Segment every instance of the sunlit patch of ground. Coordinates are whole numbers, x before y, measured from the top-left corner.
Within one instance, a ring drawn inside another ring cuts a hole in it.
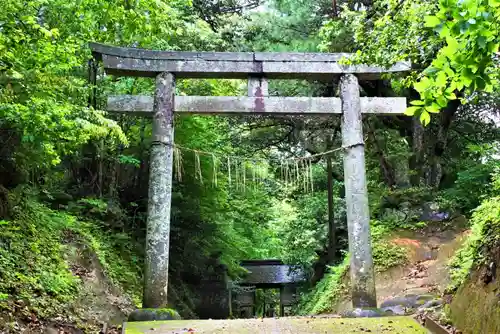
[[[267,333],[271,334],[292,333],[317,333],[348,334],[358,333],[411,334],[426,334],[428,332],[410,317],[355,318],[298,318],[293,317],[287,318],[244,319],[232,320],[192,320],[157,322],[138,322],[125,324],[125,334],[173,334],[196,333],[236,333],[247,334]]]

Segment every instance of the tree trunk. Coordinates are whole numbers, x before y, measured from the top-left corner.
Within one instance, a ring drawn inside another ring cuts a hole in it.
[[[146,148],[144,144],[145,140],[145,130],[147,122],[145,119],[141,119],[140,137],[140,141],[139,145],[140,153],[140,165],[138,170],[135,175],[136,175],[134,183],[134,188],[136,189],[138,188],[142,192],[141,190],[144,189],[142,185],[143,183],[143,175],[145,171],[146,167],[146,163],[145,158],[146,156],[145,151],[146,153]]]
[[[369,130],[368,133],[372,138],[373,144],[380,163],[380,166],[386,185],[392,188],[396,185],[396,181],[395,172],[393,167],[390,162],[386,157],[382,148],[376,136],[376,134],[370,122],[367,122]]]
[[[431,160],[432,164],[430,170],[429,185],[435,188],[439,188],[442,178],[443,172],[442,159],[446,149],[447,144],[448,132],[455,115],[460,105],[460,101],[457,99],[449,102],[446,108],[440,112],[438,132],[431,152],[433,156]]]
[[[412,136],[412,148],[413,154],[410,160],[410,168],[412,171],[411,182],[412,186],[418,187],[418,186],[422,185],[424,158],[424,128],[419,119],[414,117],[412,120],[413,131]]]
[[[336,229],[335,225],[334,214],[333,177],[332,163],[331,156],[327,156],[327,170],[328,176],[327,174],[328,190],[328,264],[333,265],[335,260],[336,246]]]

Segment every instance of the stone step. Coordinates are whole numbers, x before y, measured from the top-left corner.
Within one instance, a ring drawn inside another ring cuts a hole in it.
[[[259,334],[306,333],[320,333],[343,334],[366,333],[376,333],[385,334],[390,333],[413,334],[428,334],[427,330],[410,317],[350,318],[319,317],[298,317],[230,320],[190,320],[154,322],[134,322],[124,323],[123,334],[177,334],[202,333],[213,334],[218,333]]]

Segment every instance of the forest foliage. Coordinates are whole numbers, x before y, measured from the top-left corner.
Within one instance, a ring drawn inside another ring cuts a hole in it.
[[[76,240],[94,251],[111,281],[122,288],[140,307],[142,257],[146,218],[148,166],[151,126],[148,119],[105,113],[105,101],[109,94],[152,94],[153,83],[151,79],[115,78],[98,69],[96,86],[89,82],[88,71],[93,65],[88,42],[155,49],[196,51],[323,51],[355,53],[354,62],[368,62],[387,66],[402,60],[412,61],[413,71],[404,75],[395,75],[374,82],[360,81],[363,96],[404,96],[410,101],[406,116],[369,117],[365,120],[366,158],[375,260],[379,271],[407,261],[402,249],[385,241],[391,230],[419,228],[422,204],[432,202],[444,210],[469,214],[479,205],[472,218],[475,236],[459,263],[470,263],[480,252],[483,237],[492,222],[488,215],[498,201],[495,186],[488,187],[498,163],[498,50],[500,31],[498,0],[432,1],[361,0],[332,2],[327,0],[209,1],[121,1],[3,0],[0,21],[0,306],[7,314],[13,310],[48,318],[58,314],[79,291],[80,282],[65,262],[65,249]],[[288,263],[300,264],[320,282],[302,302],[302,313],[327,311],[339,291],[346,268],[347,230],[344,203],[342,155],[336,153],[313,160],[314,192],[284,185],[279,174],[279,160],[323,153],[341,146],[339,118],[269,117],[265,116],[219,117],[175,116],[175,142],[181,147],[247,160],[248,186],[237,187],[226,166],[214,170],[211,157],[184,152],[182,181],[175,179],[173,190],[170,273],[171,301],[183,316],[196,316],[199,285],[209,267],[223,263],[235,279],[242,272],[238,262],[245,259],[281,258]],[[245,82],[234,80],[178,80],[177,95],[245,95]],[[270,93],[277,96],[334,96],[337,92],[337,82],[326,83],[276,80],[270,82]],[[329,258],[327,157],[332,161],[334,220],[337,235],[333,258]],[[266,160],[265,177],[255,183],[252,178],[257,169],[252,159]],[[461,274],[471,268],[461,267]],[[212,181],[216,173],[217,187]]]

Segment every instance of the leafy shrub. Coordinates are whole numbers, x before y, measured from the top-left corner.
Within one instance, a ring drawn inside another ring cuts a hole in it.
[[[42,316],[47,316],[63,310],[63,305],[77,296],[79,279],[72,275],[63,257],[62,238],[62,233],[64,229],[75,225],[76,219],[69,215],[53,211],[29,198],[22,200],[17,197],[11,199],[13,216],[11,220],[1,222],[0,235],[0,296],[5,300],[12,298],[23,300],[33,311]]]
[[[400,210],[392,209],[386,209],[379,219],[372,220],[372,226],[377,226],[377,228],[382,228],[388,231],[393,231],[398,229],[409,230],[417,230],[426,227],[427,223],[419,220],[420,216],[418,215],[416,211],[409,208],[405,208]]]
[[[434,196],[431,188],[423,187],[410,187],[412,188],[394,189],[387,189],[382,196],[382,200],[380,202],[380,208],[400,208],[403,203],[407,203],[413,206],[420,206],[422,203],[433,200]]]
[[[137,242],[133,240],[130,236],[124,233],[116,233],[112,234],[104,232],[90,223],[80,223],[81,227],[75,231],[80,234],[96,255],[102,268],[107,278],[114,284],[122,287],[133,299],[136,305],[139,305],[142,295],[142,263],[143,261],[141,249]]]
[[[421,187],[411,187],[413,188],[399,189],[392,190],[388,189],[382,194],[378,204],[371,213],[376,218],[375,223],[380,226],[384,225],[392,230],[397,229],[404,229],[417,230],[425,226],[425,223],[420,221],[425,209],[424,210],[425,203],[436,202],[436,195],[431,188]]]
[[[405,248],[401,246],[395,244],[385,240],[383,241],[374,242],[372,250],[373,258],[374,263],[378,271],[384,271],[392,267],[400,265],[405,263],[408,259]]]
[[[500,165],[500,161],[492,161],[488,163],[473,165],[468,169],[458,173],[457,178],[453,187],[444,191],[441,195],[441,201],[446,202],[451,209],[459,209],[468,212],[479,206],[481,200],[490,195],[491,195],[492,187],[485,186],[491,182],[492,178],[492,174]],[[474,193],[474,197],[470,195]]]
[[[387,239],[394,227],[393,225],[378,221],[371,221],[372,250],[372,254],[375,266],[378,271],[384,271],[392,267],[404,264],[408,259],[406,248],[396,244]]]
[[[140,303],[142,292],[141,290],[142,286],[141,280],[142,270],[142,240],[134,240],[129,234],[121,232],[113,232],[109,225],[119,225],[114,221],[124,219],[125,215],[116,205],[111,206],[101,199],[95,198],[83,198],[74,203],[70,204],[69,209],[80,218],[79,225],[73,227],[72,231],[79,235],[95,254],[107,277],[114,284],[122,287],[134,300],[136,304]],[[104,224],[105,219],[109,221],[108,224]]]
[[[493,181],[490,190],[494,196],[483,201],[479,207],[474,210],[471,221],[471,233],[467,240],[463,246],[452,259],[450,263],[450,273],[452,280],[449,290],[455,290],[465,282],[474,266],[478,266],[487,262],[489,250],[493,249],[500,246],[500,173],[497,171],[493,176]]]
[[[329,268],[328,271],[320,282],[316,285],[312,291],[302,296],[301,301],[298,307],[298,313],[303,315],[324,313],[333,311],[334,306],[343,294],[346,289],[345,283],[345,277],[349,267],[349,256],[346,256],[341,264]]]
[[[487,250],[500,246],[500,197],[493,197],[486,200],[474,211],[471,222],[471,233],[463,247],[459,250],[450,263],[452,283],[449,289],[453,290],[457,288],[465,282],[472,268],[485,263],[487,259]]]
[[[123,233],[104,232],[100,224],[80,221],[74,216],[63,212],[52,210],[41,204],[33,197],[22,190],[10,196],[12,217],[8,220],[0,220],[0,308],[10,308],[9,300],[22,300],[27,307],[21,310],[34,313],[41,318],[48,318],[55,315],[64,315],[70,302],[78,298],[80,279],[72,274],[65,259],[66,250],[65,245],[68,241],[68,235],[71,235],[71,240],[80,239],[95,253],[106,275],[112,282],[122,287],[139,303],[141,280],[142,259],[140,250],[130,236]]]

